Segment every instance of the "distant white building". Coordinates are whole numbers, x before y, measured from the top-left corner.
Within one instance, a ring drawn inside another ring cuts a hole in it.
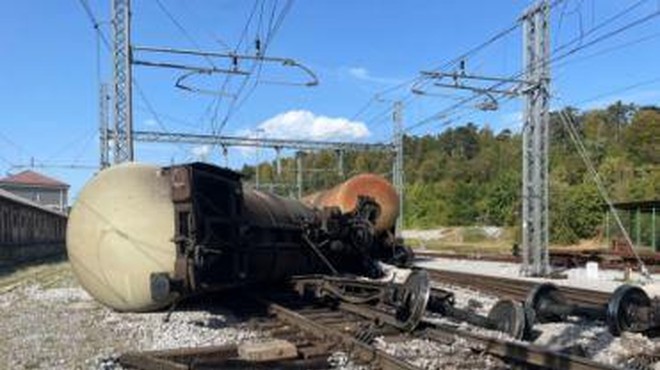
[[[66,213],[68,205],[68,193],[69,185],[58,180],[43,175],[31,170],[26,170],[19,173],[0,179],[0,189],[3,189],[16,195],[55,210]]]

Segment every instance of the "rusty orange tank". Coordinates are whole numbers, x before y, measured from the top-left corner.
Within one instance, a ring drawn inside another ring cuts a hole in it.
[[[399,199],[396,191],[390,182],[381,176],[374,174],[367,173],[354,176],[342,183],[328,190],[323,191],[311,194],[303,198],[302,201],[309,206],[317,208],[330,207],[337,207],[344,213],[350,212],[354,210],[360,195],[372,197],[381,207],[381,211],[375,225],[375,230],[379,233],[390,229],[394,226],[399,213]]]

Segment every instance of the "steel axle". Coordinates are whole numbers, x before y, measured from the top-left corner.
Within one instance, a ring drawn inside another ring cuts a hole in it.
[[[524,339],[531,330],[531,323],[527,318],[523,305],[512,300],[501,300],[496,303],[490,311],[488,315],[484,316],[467,310],[455,307],[452,300],[445,299],[444,297],[438,298],[432,294],[427,305],[427,310],[449,317],[459,321],[463,321],[484,328],[504,332],[516,339]]]
[[[656,300],[652,301],[642,289],[636,286],[628,285],[623,285],[616,289],[607,303],[600,306],[579,305],[569,302],[554,284],[546,283],[537,286],[529,293],[524,305],[534,313],[535,321],[543,323],[565,321],[568,316],[573,316],[591,320],[598,320],[605,321],[611,334],[617,336],[624,332],[644,332],[660,327],[660,302]]]

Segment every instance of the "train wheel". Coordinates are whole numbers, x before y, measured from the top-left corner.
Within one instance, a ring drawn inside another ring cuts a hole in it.
[[[430,294],[430,283],[428,273],[423,270],[413,270],[404,283],[400,295],[401,298],[396,311],[397,326],[401,329],[408,331],[412,331],[418,324],[421,320],[425,312],[428,302]]]
[[[527,334],[531,332],[531,323],[528,322],[523,305],[510,299],[506,299],[504,300],[499,300],[493,307],[488,314],[488,317],[491,322],[496,323],[495,329],[508,334],[513,338],[518,339],[522,339],[527,336]]]
[[[528,295],[525,301],[525,306],[532,310],[534,313],[535,320],[541,323],[565,321],[565,316],[552,312],[548,308],[551,306],[561,306],[566,305],[566,300],[564,297],[555,285],[551,283],[542,283],[544,284],[537,285]]]
[[[627,285],[622,285],[616,289],[608,303],[607,308],[606,318],[609,330],[612,335],[617,336],[626,331],[637,332],[646,331],[649,327],[649,323],[644,320],[637,314],[641,308],[649,309],[651,305],[651,301],[645,291],[637,286]]]

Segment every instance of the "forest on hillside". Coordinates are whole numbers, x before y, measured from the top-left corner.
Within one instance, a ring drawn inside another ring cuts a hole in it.
[[[461,126],[450,128],[438,134],[404,137],[405,173],[405,227],[410,228],[427,228],[443,226],[491,225],[496,226],[515,226],[520,223],[522,152],[522,134],[504,130],[496,133],[487,126],[468,122]],[[660,107],[654,106],[643,107],[618,102],[606,108],[583,111],[567,107],[593,163],[603,180],[611,199],[616,202],[660,199]],[[557,112],[552,112],[550,119],[550,216],[552,243],[571,243],[596,235],[603,222],[603,200],[595,184]],[[374,172],[391,177],[392,155],[364,152],[344,154],[344,174],[337,169],[337,152],[321,151],[304,155],[304,194],[333,186],[349,176],[363,172]],[[280,177],[276,171],[275,162],[259,164],[260,184],[271,184],[272,189],[284,194],[294,194],[296,179],[294,158],[282,158]],[[254,181],[255,167],[246,165],[243,169],[248,181]]]

